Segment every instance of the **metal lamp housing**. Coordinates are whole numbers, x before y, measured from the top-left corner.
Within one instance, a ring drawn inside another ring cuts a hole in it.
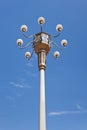
[[[34,49],[36,54],[37,52],[38,58],[38,64],[39,70],[47,68],[46,67],[46,56],[50,50],[51,46],[50,45],[50,35],[46,33],[42,32],[35,34],[34,39]]]
[[[46,51],[46,55],[50,50],[50,35],[46,33],[42,32],[35,34],[34,39],[34,48],[36,53],[40,52],[42,50]]]

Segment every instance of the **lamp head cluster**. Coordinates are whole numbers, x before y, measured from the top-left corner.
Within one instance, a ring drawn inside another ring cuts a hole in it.
[[[24,37],[29,39],[33,38],[33,40],[23,46],[23,41],[22,39],[18,39],[17,42],[19,48],[22,49],[29,47],[29,45],[32,45],[33,50],[32,53],[28,52],[25,53],[25,55],[26,59],[27,59],[29,60],[32,56],[34,52],[37,53],[41,51],[39,50],[44,50],[46,51],[46,55],[50,50],[51,47],[52,49],[52,44],[54,45],[60,50],[64,49],[67,45],[68,41],[67,43],[67,40],[63,39],[61,42],[61,45],[63,46],[58,45],[58,44],[51,40],[53,36],[55,38],[60,36],[61,32],[62,32],[63,28],[62,24],[57,24],[56,27],[56,31],[59,32],[55,35],[51,35],[42,31],[42,26],[45,22],[45,18],[43,17],[39,17],[37,21],[38,23],[39,25],[40,23],[40,31],[39,33],[28,36],[26,34],[27,30],[28,32],[28,27],[26,25],[22,25],[20,28],[21,31]],[[59,58],[60,54],[59,51],[55,51],[53,55],[54,55],[55,58]]]

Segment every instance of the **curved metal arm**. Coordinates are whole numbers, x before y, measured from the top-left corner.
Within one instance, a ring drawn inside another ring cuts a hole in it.
[[[22,33],[25,38],[29,38],[28,39],[33,37],[34,35],[27,36],[25,33]]]
[[[59,33],[55,35],[51,35],[51,37],[57,38],[56,37],[60,36],[61,33]]]
[[[42,25],[40,25],[40,32],[42,32]]]
[[[35,50],[33,48],[32,54],[31,52],[31,57],[32,57]]]
[[[33,44],[33,41],[32,41],[28,43],[26,43],[28,44],[23,47],[19,47],[20,49],[24,49],[28,47],[32,42]]]
[[[63,50],[64,48],[65,47],[61,47],[56,43],[52,41],[51,43],[55,45],[58,49]]]

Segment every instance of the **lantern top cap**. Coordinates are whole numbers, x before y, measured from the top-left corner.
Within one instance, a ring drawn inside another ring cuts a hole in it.
[[[35,36],[43,34],[50,36],[50,34],[44,32],[40,32],[34,35],[37,35]]]

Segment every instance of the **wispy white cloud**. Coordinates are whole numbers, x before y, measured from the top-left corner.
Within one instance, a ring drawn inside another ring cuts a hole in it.
[[[7,96],[7,99],[11,100],[9,101],[14,101],[15,99],[15,97],[11,96]]]
[[[25,87],[21,84],[13,82],[10,82],[10,86],[11,84],[12,86],[20,88],[24,88]]]
[[[68,115],[81,114],[87,114],[87,110],[83,109],[82,108],[78,103],[77,105],[76,105],[78,110],[70,110],[72,111],[66,110],[62,111],[58,111],[54,112],[56,111],[52,112],[49,112],[49,116],[57,116],[64,115]]]
[[[82,114],[87,113],[87,110],[79,111],[80,110],[76,111],[64,111],[52,112],[49,113],[50,116],[56,116],[59,115],[57,116],[61,115],[65,115],[78,114]]]
[[[78,104],[76,104],[77,109],[82,110],[84,108]]]
[[[28,61],[27,66],[32,67],[33,67],[33,65],[30,61],[29,63]]]
[[[28,89],[29,88],[30,90],[31,87],[25,79],[21,78],[18,82],[12,82],[14,81],[9,82],[10,86],[14,88],[17,88],[18,90],[23,89]],[[16,99],[21,99],[21,97],[25,95],[24,94],[22,91],[19,91],[19,94],[17,90],[14,94],[13,92],[13,96],[12,94],[7,96],[6,95],[6,99],[13,103],[14,103],[18,100]]]
[[[17,97],[22,97],[24,95],[20,94],[17,94]]]
[[[14,86],[12,87],[23,88],[30,88],[32,87],[25,83],[20,83],[10,82],[10,85]]]
[[[29,71],[25,69],[24,72],[27,76],[35,78],[33,77],[37,77],[37,73],[32,71],[32,72]]]
[[[17,103],[15,102],[18,101],[18,99],[19,99],[24,95],[20,94],[14,94],[13,96],[11,95],[6,96],[6,99],[11,102],[13,103]]]

